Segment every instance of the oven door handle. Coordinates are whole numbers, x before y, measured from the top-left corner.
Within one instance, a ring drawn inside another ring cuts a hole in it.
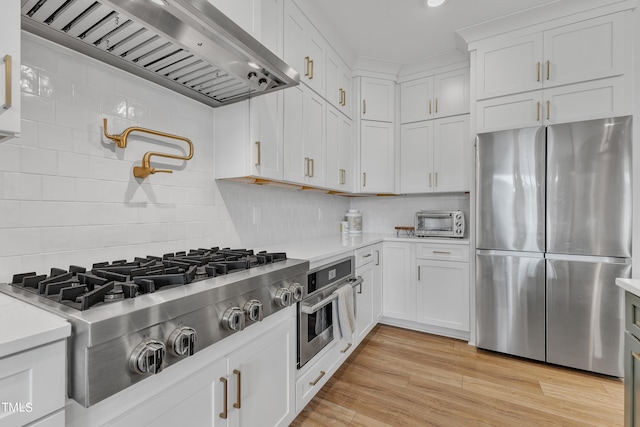
[[[302,313],[307,314],[313,314],[323,307],[327,305],[339,297],[332,292],[330,295],[317,303],[313,305],[306,303],[302,300],[300,308]],[[360,275],[356,279],[349,279],[347,283],[346,283],[335,286],[334,290],[348,283],[354,288],[362,284],[364,280]]]
[[[339,295],[331,293],[328,297],[313,305],[308,304],[303,301],[300,308],[302,313],[307,314],[313,314],[323,307],[330,303],[334,300],[338,298]]]

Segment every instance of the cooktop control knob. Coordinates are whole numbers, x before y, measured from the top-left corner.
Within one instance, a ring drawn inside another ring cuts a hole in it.
[[[304,295],[304,286],[298,283],[293,283],[289,286],[289,290],[291,291],[293,302],[297,302],[302,300]]]
[[[139,344],[134,350],[130,357],[129,363],[132,370],[137,373],[142,374],[155,374],[161,371],[165,353],[165,344],[156,340],[148,340]]]
[[[263,304],[258,300],[253,299],[246,302],[243,308],[245,313],[248,319],[252,321],[263,321]]]
[[[168,347],[173,354],[180,357],[193,355],[195,351],[196,331],[190,327],[183,326],[174,330],[169,337],[168,342]]]
[[[222,322],[224,327],[229,330],[236,331],[242,331],[245,326],[245,312],[241,308],[237,307],[230,307],[224,312]]]
[[[286,288],[281,288],[276,292],[275,299],[276,303],[280,305],[282,307],[286,307],[291,305],[292,303],[292,294],[290,289]]]

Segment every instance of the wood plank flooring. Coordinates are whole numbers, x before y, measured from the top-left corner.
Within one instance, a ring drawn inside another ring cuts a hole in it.
[[[291,426],[361,426],[372,427],[395,426],[623,426],[624,389],[622,380],[549,365],[477,349],[463,341],[382,325],[378,325],[293,422]]]

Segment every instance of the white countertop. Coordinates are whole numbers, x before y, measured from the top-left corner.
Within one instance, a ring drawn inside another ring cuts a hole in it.
[[[640,279],[616,278],[615,283],[624,290],[633,294],[640,297]]]
[[[325,259],[336,256],[370,245],[385,241],[392,241],[416,243],[435,243],[465,245],[469,245],[469,239],[424,238],[418,237],[397,237],[395,233],[391,234],[364,233],[360,235],[344,235],[338,234],[278,244],[271,246],[260,248],[261,250],[286,252],[289,258],[309,260],[312,263]]]
[[[68,337],[71,332],[71,325],[63,318],[4,294],[0,294],[0,323],[2,327],[0,331],[0,358],[32,348]]]

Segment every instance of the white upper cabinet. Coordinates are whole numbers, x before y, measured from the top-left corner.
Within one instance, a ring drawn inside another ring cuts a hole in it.
[[[326,102],[304,84],[284,91],[285,118],[284,131],[284,180],[295,183],[306,184],[324,187],[326,183]]]
[[[368,121],[369,120],[361,120],[361,156],[360,160],[361,182],[360,191],[367,193],[393,193],[395,184],[394,175],[394,128],[393,123]]]
[[[296,5],[290,0],[285,0],[284,13],[284,61],[294,68],[300,75],[301,82],[306,84],[323,97],[326,97],[326,62],[328,45],[322,36]]]
[[[389,80],[375,78],[363,77],[361,80],[361,120],[368,120],[386,122],[393,122],[395,105],[394,99],[395,83]]]
[[[501,38],[479,45],[477,51],[477,99],[483,99],[562,85],[615,76],[624,73],[625,48],[624,31],[624,18],[622,12],[576,23],[513,39]]]
[[[353,167],[354,138],[352,121],[339,112],[335,107],[328,105],[327,110],[326,139],[327,160],[326,163],[327,183],[327,187],[336,190],[347,192],[352,192],[354,188],[353,183],[354,172]]]
[[[435,192],[452,192],[469,191],[470,183],[468,159],[469,147],[469,115],[461,115],[446,118],[401,125],[400,156],[400,192],[404,194]]]
[[[0,102],[0,142],[5,141],[20,134],[20,59],[20,2],[10,1],[3,5],[3,9],[0,15],[0,60]]]
[[[400,87],[401,105],[400,113],[402,124],[456,115],[470,113],[470,101],[469,94],[470,78],[469,69],[465,68],[419,79],[401,83]]]
[[[333,49],[329,48],[327,55],[327,79],[326,83],[327,85],[326,98],[328,102],[351,119],[353,109],[351,79],[351,72],[347,65],[342,60]]]

